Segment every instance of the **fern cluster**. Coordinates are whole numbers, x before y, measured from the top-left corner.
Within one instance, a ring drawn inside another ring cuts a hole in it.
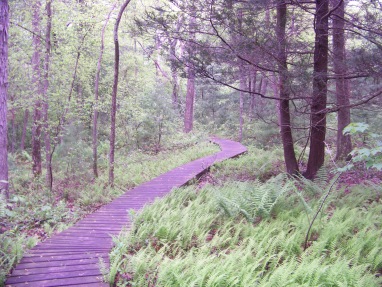
[[[281,196],[291,190],[294,186],[287,180],[285,176],[281,174],[280,176],[273,178],[265,183],[263,183],[257,180],[251,183],[237,182],[231,185],[227,185],[224,187],[225,191],[221,192],[220,189],[216,189],[216,197],[218,200],[218,204],[223,211],[229,216],[234,217],[241,215],[245,217],[249,222],[253,222],[258,218],[264,218],[269,216],[272,210]]]
[[[7,205],[6,198],[4,194],[0,193],[0,219],[6,216],[6,209]]]
[[[313,212],[321,204],[320,199],[326,188],[323,184],[317,182],[315,190],[320,193],[313,196],[311,188],[302,189],[297,193],[286,192],[291,189],[292,183],[284,178],[279,178],[266,183],[228,183],[220,188],[208,186],[198,192],[191,187],[175,191],[164,199],[148,206],[133,219],[135,223],[130,232],[123,233],[115,240],[116,247],[111,255],[111,281],[116,280],[118,286],[309,286],[380,286],[382,280],[374,275],[382,269],[382,244],[381,235],[382,207],[378,201],[380,193],[369,188],[344,197],[341,192],[335,192],[314,225],[309,240],[309,247],[304,251],[303,247],[306,231],[309,225],[306,214],[312,215],[301,203],[301,197]],[[260,214],[264,217],[253,225],[253,219]],[[249,199],[249,203],[243,202],[243,198]]]
[[[95,208],[108,202],[125,191],[127,187],[135,186],[175,167],[200,157],[219,151],[219,147],[202,139],[199,135],[190,135],[186,137],[182,134],[176,145],[172,145],[169,150],[153,155],[143,153],[139,151],[129,152],[128,157],[125,149],[120,149],[117,158],[115,173],[116,177],[115,188],[107,187],[107,173],[102,172],[104,168],[102,159],[105,152],[105,146],[100,142],[100,173],[99,178],[90,184],[86,179],[87,169],[79,171],[75,176],[68,171],[64,163],[69,163],[69,158],[55,167],[60,170],[55,171],[54,193],[42,188],[44,177],[31,181],[29,163],[30,157],[27,152],[10,155],[10,180],[11,196],[8,203],[0,193],[0,286],[3,286],[4,279],[14,265],[20,258],[21,254],[38,242],[56,232],[62,231]],[[69,156],[76,162],[83,157],[76,158],[76,152],[80,152],[78,145]],[[56,198],[60,194],[63,198]],[[63,151],[57,151],[56,155]],[[195,145],[198,140],[200,144]]]

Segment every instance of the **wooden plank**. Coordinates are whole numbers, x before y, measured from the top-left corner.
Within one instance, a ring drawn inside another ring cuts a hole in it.
[[[65,266],[77,266],[85,264],[94,264],[99,262],[100,258],[104,260],[106,262],[108,259],[108,254],[106,254],[102,257],[98,258],[73,259],[57,261],[44,261],[38,262],[20,263],[14,271],[19,270],[38,268],[60,267]]]
[[[214,162],[218,162],[228,158],[237,156],[245,152],[246,148],[240,144],[229,140],[213,139],[214,142],[220,145],[222,151],[212,155],[187,163],[161,175],[133,189],[79,221],[75,225],[39,244],[30,251],[15,268],[12,275],[6,280],[6,286],[36,286],[40,287],[49,286],[110,286],[103,282],[98,265],[100,258],[108,265],[108,254],[113,245],[111,235],[116,235],[123,229],[127,230],[131,225],[129,210],[137,210],[152,202],[157,198],[161,198],[175,188],[185,185],[191,180],[203,174]]]
[[[62,272],[74,271],[85,270],[99,270],[99,266],[98,262],[96,262],[92,264],[87,263],[79,265],[69,265],[54,267],[42,267],[38,268],[20,269],[15,270],[12,274],[12,276],[32,275],[49,273]],[[108,263],[106,266],[108,267]]]
[[[68,272],[63,272],[47,273],[30,275],[22,276],[13,276],[9,277],[7,283],[10,284],[20,283],[25,282],[26,278],[29,282],[47,280],[51,280],[78,277],[97,276],[101,276],[100,270],[94,269],[92,270],[76,270]]]
[[[89,259],[103,257],[107,256],[107,253],[92,253],[82,252],[84,253],[76,254],[61,255],[47,256],[25,257],[19,262],[24,263],[29,263],[44,262],[63,261],[81,259]]]
[[[101,275],[97,276],[85,276],[69,278],[63,278],[50,280],[50,279],[46,280],[36,281],[29,281],[17,283],[10,284],[6,283],[6,287],[17,287],[21,286],[36,287],[44,287],[65,286],[85,286],[85,284],[96,284],[90,286],[94,286],[103,287],[103,286],[107,287],[110,285],[102,282],[102,277]]]

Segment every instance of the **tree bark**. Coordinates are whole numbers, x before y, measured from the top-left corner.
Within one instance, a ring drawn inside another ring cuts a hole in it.
[[[257,91],[256,89],[257,79],[257,70],[255,69],[254,68],[252,73],[250,73],[251,80],[251,84],[250,91],[254,93],[258,92]],[[252,94],[250,101],[250,107],[249,114],[251,118],[254,118],[255,113],[256,101],[255,94]]]
[[[179,89],[178,78],[178,74],[175,62],[176,44],[177,40],[176,39],[172,39],[171,41],[170,39],[170,58],[171,64],[172,86],[172,102],[173,108],[176,112],[179,108],[179,101],[178,97]]]
[[[32,138],[32,157],[33,163],[32,170],[35,177],[39,177],[42,173],[41,144],[41,132],[42,124],[41,126],[42,113],[41,90],[41,82],[40,59],[40,49],[41,43],[39,35],[40,35],[40,9],[41,5],[40,0],[36,0],[32,6],[33,11],[32,26],[34,34],[33,37],[33,44],[34,52],[32,57],[33,75],[33,88],[35,96],[34,107],[33,123]]]
[[[15,152],[16,138],[16,132],[15,115],[15,108],[13,108],[10,110],[11,118],[11,124],[10,122],[12,133],[10,137],[10,142],[11,140],[10,147],[10,152],[13,153]],[[11,102],[14,102],[14,97],[10,97]]]
[[[243,70],[240,74],[240,89],[241,89],[239,97],[239,142],[242,142],[243,138],[243,134],[244,118],[244,92],[242,91],[245,91],[247,87],[246,86],[246,81]]]
[[[115,59],[114,70],[114,78],[112,95],[111,116],[111,123],[110,142],[109,165],[109,184],[114,187],[114,164],[115,146],[116,130],[115,132],[116,126],[116,119],[117,97],[118,82],[119,70],[119,49],[118,30],[120,21],[123,13],[130,1],[131,0],[126,0],[122,5],[115,23],[114,30]]]
[[[325,151],[326,121],[327,88],[328,50],[328,27],[329,5],[329,0],[316,0],[315,31],[314,67],[313,76],[313,92],[311,106],[310,151],[307,165],[307,169],[304,176],[309,179],[313,179],[318,171],[324,163]]]
[[[186,98],[186,102],[184,120],[184,132],[187,133],[191,132],[193,128],[193,121],[194,107],[195,87],[195,77],[194,68],[190,67],[186,70],[188,70],[187,89]]]
[[[22,135],[20,145],[20,150],[23,151],[25,150],[25,144],[27,129],[29,117],[29,109],[26,109],[24,113],[24,117],[23,126]]]
[[[282,141],[285,163],[287,172],[292,175],[297,174],[299,170],[294,148],[294,143],[292,134],[290,112],[289,101],[290,103],[290,92],[288,86],[289,82],[288,75],[287,59],[286,44],[286,32],[287,12],[287,8],[285,0],[279,0],[277,7],[277,26],[276,30],[278,43],[278,58],[279,80],[279,89],[280,101],[279,105],[280,127],[280,132]]]
[[[187,70],[187,85],[186,102],[184,118],[184,132],[187,133],[191,132],[193,128],[194,109],[195,87],[195,74],[194,67],[190,61]],[[194,40],[195,34],[195,6],[192,9],[190,21],[189,28],[191,32],[190,38],[191,43]],[[188,43],[189,57],[192,56],[193,50],[190,42]]]
[[[247,87],[246,86],[245,67],[243,63],[241,61],[239,64],[240,90],[239,97],[239,139],[238,137],[239,142],[242,142],[243,138],[244,115],[244,91],[245,91]],[[237,14],[238,20],[238,30],[241,31],[242,29],[242,11],[243,10],[239,9]],[[235,35],[233,35],[233,42],[241,42],[239,41],[241,40],[237,41]]]
[[[101,35],[101,43],[100,52],[98,60],[95,80],[94,91],[94,101],[93,122],[92,135],[93,157],[93,173],[95,178],[98,178],[98,152],[97,148],[98,142],[97,137],[98,139],[98,110],[99,88],[99,84],[101,68],[102,61],[104,50],[104,36],[107,25],[110,19],[111,14],[115,8],[116,4],[114,4],[111,9],[104,24],[102,28]]]
[[[170,56],[170,64],[172,79],[172,103],[174,111],[180,111],[179,94],[178,70],[175,62],[176,60],[176,47],[178,40],[174,38],[172,40],[169,35],[166,36],[169,38]],[[178,20],[176,28],[176,33],[178,33],[180,29],[182,22],[181,20]]]
[[[46,7],[47,19],[45,41],[45,51],[44,74],[43,99],[43,114],[44,136],[45,147],[46,163],[46,184],[50,191],[52,190],[53,184],[52,162],[51,143],[48,118],[49,105],[48,92],[50,82],[49,81],[49,73],[51,50],[51,38],[52,16],[52,9],[51,5],[53,0],[47,0]]]
[[[337,135],[337,145],[336,160],[342,160],[348,157],[352,149],[351,139],[350,135],[343,135],[343,129],[350,124],[350,108],[348,107],[350,104],[350,93],[348,80],[345,78],[347,71],[345,41],[345,33],[344,28],[345,24],[344,20],[345,12],[345,5],[343,0],[332,0],[332,7],[337,7],[333,13],[333,44],[333,59],[334,71],[336,75],[336,97],[337,105],[340,107],[338,112]]]
[[[8,169],[7,132],[7,99],[8,77],[8,39],[9,17],[9,6],[7,0],[1,0],[0,5],[0,194],[4,193],[7,199],[9,199]]]

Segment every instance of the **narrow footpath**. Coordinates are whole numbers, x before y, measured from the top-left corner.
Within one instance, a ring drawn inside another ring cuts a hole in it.
[[[158,197],[163,197],[173,189],[183,186],[193,179],[200,175],[216,162],[235,157],[246,152],[246,148],[238,142],[222,139],[213,138],[212,141],[220,146],[221,151],[213,155],[196,160],[178,167],[166,173],[127,192],[110,203],[102,207],[97,211],[81,220],[73,226],[64,231],[37,245],[27,253],[15,268],[6,282],[6,286],[34,286],[38,287],[51,286],[110,286],[102,281],[102,276],[99,265],[101,259],[108,264],[110,250],[113,246],[112,237],[118,235],[122,228],[129,228],[131,221],[128,215],[129,209],[138,210]]]

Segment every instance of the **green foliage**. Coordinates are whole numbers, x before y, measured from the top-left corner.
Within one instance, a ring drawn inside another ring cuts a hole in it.
[[[343,130],[344,135],[351,135],[362,139],[362,143],[358,143],[351,153],[353,163],[360,162],[364,162],[366,168],[374,168],[378,170],[382,170],[382,140],[381,135],[376,134],[371,132],[368,124],[364,123],[352,123]],[[340,170],[345,170],[354,166],[351,164]]]
[[[63,160],[57,166],[62,171],[56,173],[55,182],[58,193],[53,193],[43,188],[42,179],[30,181],[30,167],[27,156],[17,155],[11,157],[12,166],[11,173],[11,199],[6,203],[4,196],[0,195],[0,286],[14,264],[18,262],[25,250],[29,249],[36,243],[48,237],[54,233],[62,231],[90,212],[115,198],[132,187],[149,180],[175,167],[206,155],[219,151],[217,146],[208,142],[199,134],[191,134],[187,136],[172,135],[172,145],[165,145],[169,149],[155,154],[149,154],[136,151],[127,153],[120,150],[116,164],[116,186],[112,189],[108,184],[105,169],[101,169],[102,173],[99,178],[90,183],[91,172],[89,171],[90,161],[82,161],[82,159],[89,159],[85,155],[90,149],[81,138],[82,134],[67,130],[73,135],[62,143],[56,155]],[[78,146],[67,140],[71,138],[78,138]],[[82,183],[78,182],[82,179],[87,179]],[[201,143],[195,145],[196,141]]]
[[[228,161],[224,161],[213,166],[211,169],[212,174],[219,179],[227,179],[243,181],[256,178],[262,181],[269,179],[269,178],[278,174],[283,171],[282,150],[275,148],[267,150],[249,145],[247,153],[237,158],[232,159]]]
[[[285,178],[284,174],[271,179],[265,183],[261,183],[259,180],[248,183],[236,183],[232,186],[228,185],[223,186],[228,190],[223,192],[219,189],[217,189],[215,197],[218,199],[218,203],[222,210],[228,215],[232,217],[236,217],[240,215],[245,217],[247,221],[254,222],[259,219],[269,217],[271,214],[272,210],[281,196],[285,193],[290,192],[293,187],[292,183]]]
[[[18,263],[25,251],[33,247],[39,241],[56,232],[62,231],[78,219],[80,215],[78,211],[73,211],[68,207],[64,201],[53,202],[48,193],[37,190],[25,190],[24,188],[23,192],[11,193],[11,198],[7,204],[4,199],[0,198],[0,217],[1,221],[0,228],[0,286],[5,279],[5,277],[9,272],[14,264]]]
[[[193,138],[193,140],[201,141],[199,144],[193,145],[187,148],[187,143],[178,142],[179,146],[175,146],[154,155],[137,152],[128,153],[128,157],[122,156],[117,157],[115,165],[115,170],[116,184],[124,189],[134,187],[176,167],[201,157],[212,154],[219,151],[219,149],[216,145],[203,141],[203,139]]]
[[[23,235],[14,236],[14,233],[5,233],[0,235],[0,286],[3,286],[3,282],[5,281],[7,275],[14,264],[18,263],[23,256],[25,249],[29,249],[36,245],[38,241],[37,237],[34,236],[30,237]]]
[[[266,217],[251,225],[247,220],[244,212],[236,212],[234,218],[221,213],[219,203],[222,197],[228,198],[237,192],[241,195],[245,192],[243,187],[240,191],[240,183],[227,183],[219,188],[208,186],[201,190],[195,190],[191,187],[175,191],[162,200],[157,201],[135,216],[132,231],[123,233],[115,240],[116,247],[111,254],[111,268],[116,276],[117,286],[214,286],[379,286],[382,282],[375,274],[380,270],[382,263],[382,242],[380,235],[382,208],[380,204],[381,190],[376,190],[370,187],[363,187],[347,196],[339,192],[332,195],[328,204],[312,231],[309,248],[304,252],[303,247],[304,239],[308,224],[303,206],[295,192],[286,193],[278,198],[278,207],[271,212],[272,217]],[[301,194],[314,211],[320,203],[320,199],[314,198],[307,200],[312,191],[299,188]],[[263,184],[267,186],[278,185],[274,180]],[[246,183],[245,190],[251,194],[250,183]]]

